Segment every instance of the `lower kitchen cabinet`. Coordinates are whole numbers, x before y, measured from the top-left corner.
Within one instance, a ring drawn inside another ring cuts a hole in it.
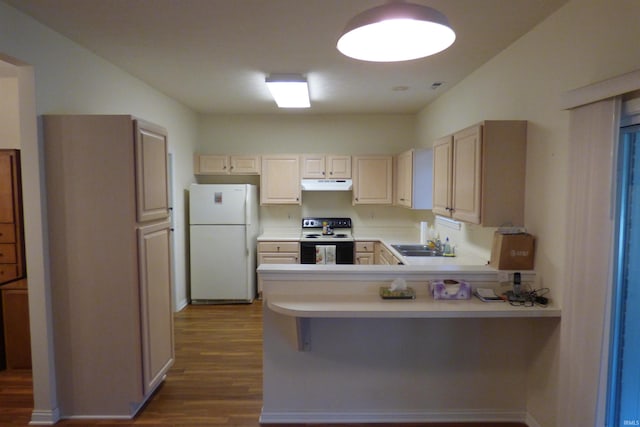
[[[398,265],[403,263],[397,258],[391,252],[384,244],[380,242],[375,242],[375,264],[388,265]]]
[[[361,242],[355,242],[355,264],[360,265],[368,265],[375,264],[374,253],[375,242],[371,241],[363,241]]]
[[[298,264],[300,261],[300,255],[299,242],[295,241],[262,241],[258,243],[258,251],[257,249],[258,260],[257,264]],[[262,284],[260,280],[258,280],[258,295],[261,295],[262,291]]]

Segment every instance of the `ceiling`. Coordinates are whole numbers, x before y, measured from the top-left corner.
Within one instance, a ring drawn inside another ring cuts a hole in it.
[[[382,4],[384,0],[14,0],[4,1],[198,112],[255,114],[286,113],[415,113],[527,32],[564,4],[568,0],[411,0],[437,9],[447,16],[457,35],[456,43],[447,50],[428,58],[398,63],[376,63],[362,62],[343,56],[334,46],[348,19],[364,10]],[[313,108],[306,110],[278,110],[264,83],[265,76],[271,73],[301,73],[308,77]],[[435,82],[443,82],[439,89],[431,89]]]

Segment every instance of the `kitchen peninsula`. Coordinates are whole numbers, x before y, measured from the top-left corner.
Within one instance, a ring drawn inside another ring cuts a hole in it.
[[[561,310],[551,304],[546,307],[513,306],[505,302],[484,303],[476,299],[455,301],[433,300],[428,289],[429,281],[448,278],[467,281],[474,287],[497,286],[497,271],[487,266],[444,264],[431,265],[305,265],[263,264],[257,269],[263,288],[264,323],[263,396],[262,423],[392,422],[501,421],[525,422],[536,425],[528,413],[528,376],[532,357],[559,328]],[[378,295],[379,288],[401,278],[416,291],[416,300],[382,300]],[[530,283],[535,280],[535,272],[522,272],[523,282]]]

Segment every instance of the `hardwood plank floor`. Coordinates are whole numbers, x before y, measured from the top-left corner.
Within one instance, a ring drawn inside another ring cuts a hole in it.
[[[257,427],[262,403],[262,304],[258,301],[252,304],[240,305],[202,305],[190,306],[175,315],[175,330],[176,360],[165,381],[136,419],[123,421],[64,420],[55,425],[98,426],[146,426],[169,427],[195,426],[212,427],[224,426]],[[10,371],[0,371],[0,426],[28,425],[33,405],[31,371]],[[464,424],[403,424],[403,427],[527,427],[520,423],[468,423]],[[339,423],[322,426],[339,427]],[[286,424],[285,427],[294,427],[302,425]],[[382,424],[368,424],[378,427]],[[270,427],[283,427],[277,424]],[[359,427],[368,426],[360,423]]]

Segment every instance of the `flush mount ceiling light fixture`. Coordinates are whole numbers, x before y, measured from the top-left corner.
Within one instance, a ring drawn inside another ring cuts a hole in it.
[[[310,108],[309,92],[306,78],[297,74],[272,74],[265,78],[266,83],[279,108]]]
[[[393,0],[388,3],[365,11],[356,16],[349,21],[337,43],[337,49],[345,55],[360,60],[378,62],[391,62],[411,60],[432,55],[442,51],[450,46],[455,40],[456,36],[445,15],[434,9],[426,6],[409,3],[399,0]]]

